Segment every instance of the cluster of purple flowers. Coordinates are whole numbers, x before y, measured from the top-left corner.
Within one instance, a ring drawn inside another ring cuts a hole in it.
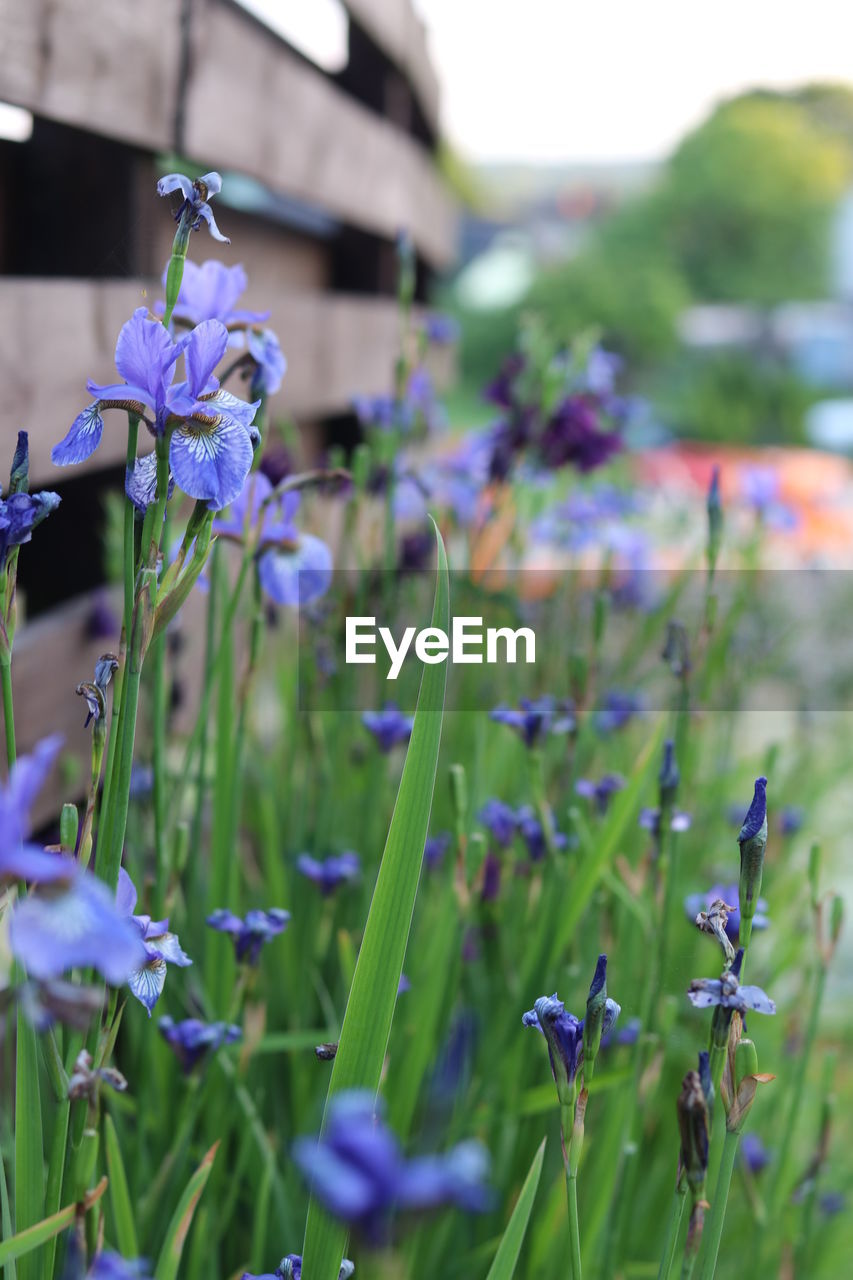
[[[541,817],[531,805],[523,805],[515,809],[496,798],[490,798],[480,809],[477,816],[480,822],[486,827],[495,843],[502,848],[508,848],[518,834],[525,842],[531,861],[537,861],[544,857],[547,850],[547,841]],[[569,841],[566,835],[556,830],[551,814],[551,838],[555,848],[562,849],[568,847]]]
[[[537,699],[521,698],[518,708],[501,705],[491,711],[490,718],[511,728],[518,734],[526,747],[531,748],[538,747],[547,735],[569,733],[577,727],[573,704],[566,700],[559,702],[552,696],[546,695]]]
[[[297,870],[316,885],[324,897],[330,896],[342,885],[353,881],[358,878],[361,869],[359,855],[352,851],[346,851],[338,855],[332,855],[323,860],[318,860],[307,854],[300,855],[296,863]]]
[[[397,704],[392,701],[387,701],[381,710],[363,712],[362,717],[362,724],[373,735],[380,750],[384,753],[389,753],[396,745],[409,742],[414,722],[413,717],[403,714]]]

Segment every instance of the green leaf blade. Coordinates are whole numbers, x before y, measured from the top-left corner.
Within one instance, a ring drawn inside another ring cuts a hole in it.
[[[117,1243],[122,1254],[127,1258],[138,1258],[139,1250],[136,1230],[126,1174],[113,1118],[108,1113],[104,1121],[104,1131],[109,1184],[110,1198]]]
[[[378,1089],[390,1032],[418,886],[436,776],[446,687],[447,663],[424,667],[410,742],[346,1008],[326,1102],[335,1094],[350,1088]],[[331,1219],[312,1196],[309,1206],[303,1255],[303,1280],[337,1280],[347,1238],[346,1227]],[[449,632],[450,618],[448,567],[444,545],[437,527],[438,564],[432,626]]]
[[[509,1222],[503,1235],[499,1247],[487,1276],[487,1280],[512,1280],[523,1243],[528,1223],[538,1188],[545,1153],[546,1139],[543,1138],[531,1164]]]
[[[198,1202],[210,1175],[219,1144],[218,1140],[208,1151],[195,1171],[190,1178],[178,1203],[168,1227],[155,1272],[155,1280],[175,1280],[177,1274],[186,1240]]]

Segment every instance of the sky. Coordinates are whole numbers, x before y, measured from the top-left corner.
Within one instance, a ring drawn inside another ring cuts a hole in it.
[[[716,101],[754,84],[785,88],[812,79],[853,80],[853,7],[848,0],[628,0],[412,0],[427,24],[433,59],[442,83],[444,126],[451,141],[467,159],[480,162],[517,161],[532,163],[641,161],[662,159],[689,129],[700,122]]]

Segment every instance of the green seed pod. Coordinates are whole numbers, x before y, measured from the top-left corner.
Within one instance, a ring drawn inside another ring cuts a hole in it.
[[[73,853],[76,848],[79,824],[79,818],[78,811],[75,805],[70,803],[65,803],[62,808],[60,819],[60,843],[64,852]]]
[[[741,1038],[737,1045],[735,1052],[735,1089],[739,1089],[744,1079],[758,1074],[758,1063],[756,1047],[753,1041],[747,1038]]]

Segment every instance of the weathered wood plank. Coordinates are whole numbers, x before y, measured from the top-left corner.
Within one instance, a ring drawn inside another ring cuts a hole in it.
[[[184,116],[185,146],[191,154],[222,167],[234,167],[319,205],[353,223],[393,237],[400,227],[408,227],[425,256],[437,265],[446,265],[452,257],[454,241],[453,210],[426,149],[334,87],[243,12],[214,0],[199,0],[192,29],[192,48]],[[223,93],[223,85],[233,85],[236,73],[238,89]]]
[[[117,332],[136,306],[150,304],[161,294],[157,282],[125,281],[40,280],[7,278],[0,280],[0,383],[4,388],[4,437],[22,428],[30,432],[32,484],[54,486],[67,474],[50,463],[50,451],[87,401],[86,378],[107,382],[115,377],[113,358]],[[330,294],[268,292],[262,277],[246,292],[247,306],[272,306],[271,325],[277,330],[289,365],[282,389],[271,404],[272,414],[322,415],[346,410],[354,394],[374,394],[388,389],[398,342],[398,318],[393,300]],[[94,470],[124,460],[124,431],[119,415],[110,415],[99,450],[84,466]]]
[[[172,145],[179,90],[181,0],[147,0],[143,3],[119,0],[0,0],[0,30],[4,52],[0,64],[0,97],[45,117],[137,144],[148,150],[167,149]]]
[[[438,131],[440,94],[438,80],[428,53],[426,31],[423,23],[412,7],[411,0],[344,0],[346,9],[405,75],[411,84],[425,117],[433,130]]]
[[[179,0],[66,0],[0,1],[0,32],[5,50],[0,63],[0,99],[26,107],[40,115],[138,145],[149,151],[169,149],[177,145],[177,121],[181,119],[181,150],[205,167],[230,168],[253,175],[277,190],[303,199],[386,238],[405,225],[428,260],[441,267],[452,259],[454,235],[452,206],[425,148],[359,104],[291,52],[286,44],[241,10],[216,0],[195,0],[191,10],[188,75],[182,75]]]

